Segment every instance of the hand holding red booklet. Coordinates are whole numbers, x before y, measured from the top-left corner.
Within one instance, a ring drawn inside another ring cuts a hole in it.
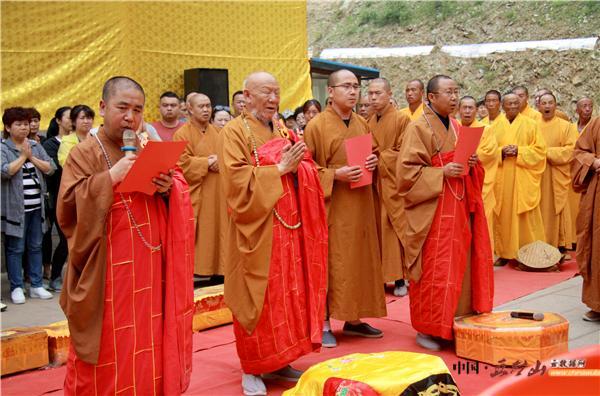
[[[369,134],[362,135],[347,139],[344,141],[346,152],[348,166],[360,166],[362,171],[362,175],[358,182],[349,183],[352,189],[372,184],[372,171],[367,170],[365,166],[366,158],[372,154],[372,136],[369,132]]]
[[[186,141],[163,142],[149,141],[139,155],[131,169],[120,184],[116,188],[116,192],[142,192],[146,194],[151,195],[156,192],[156,186],[152,183],[152,179],[162,173],[167,174],[169,170],[175,167],[180,156],[188,142]]]
[[[471,155],[475,154],[480,142],[485,127],[470,127],[462,126],[456,119],[451,119],[452,124],[457,135],[457,139],[454,156],[454,162],[462,164],[464,168],[464,172],[463,175],[467,175],[469,171],[468,161]]]

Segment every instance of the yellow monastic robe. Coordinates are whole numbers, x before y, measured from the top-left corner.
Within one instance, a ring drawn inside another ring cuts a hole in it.
[[[498,150],[498,145],[494,134],[489,126],[486,126],[480,121],[475,120],[469,127],[478,127],[485,126],[485,128],[477,150],[477,154],[485,171],[484,183],[483,184],[482,195],[492,248],[494,252],[494,235],[493,231],[494,217],[493,212],[496,205],[496,200],[494,192],[494,185],[496,180],[498,164],[501,162],[501,154]],[[502,114],[493,121],[495,122],[502,116]]]
[[[544,241],[545,237],[539,204],[541,197],[541,180],[546,162],[546,144],[535,121],[519,114],[511,123],[505,117],[490,127],[497,141],[499,153],[506,145],[518,145],[518,157],[508,157],[499,163],[494,191],[496,199],[494,226],[495,251],[499,257],[507,259],[515,259],[520,247],[538,240]]]
[[[547,122],[543,120],[538,121],[539,128],[547,146],[546,167],[542,176],[541,191],[542,191],[540,205],[547,243],[556,247],[562,247],[571,248],[572,242],[576,239],[576,235],[572,235],[572,231],[574,219],[571,214],[571,208],[568,204],[569,190],[571,190],[570,164],[573,152],[578,135],[576,128],[568,122],[555,116],[552,120]]]
[[[194,274],[209,275],[223,274],[223,260],[222,247],[224,242],[227,219],[226,203],[223,196],[218,173],[209,171],[208,164],[208,156],[216,154],[219,137],[219,133],[213,125],[209,124],[204,132],[188,121],[173,136],[173,141],[188,141],[186,148],[182,154],[178,163],[190,188],[190,195],[193,205],[196,224]]]
[[[375,199],[372,187],[368,186],[351,189],[350,184],[334,180],[335,170],[348,164],[344,144],[345,139],[369,133],[367,121],[353,112],[348,127],[330,105],[325,111],[316,116],[306,127],[304,137],[306,143],[318,167],[328,215],[329,241],[329,268],[328,306],[330,316],[340,320],[349,321],[367,317],[381,317],[386,315],[386,311],[381,261],[377,236],[377,227],[375,211]]]
[[[541,113],[527,104],[525,108],[520,114],[530,118],[536,121],[539,121],[542,117],[541,118]]]
[[[500,118],[504,116],[504,113],[501,112],[494,120],[490,122],[489,116],[487,116],[480,120],[481,123],[487,125],[491,125],[497,122]]]
[[[414,112],[411,112],[410,107],[406,107],[399,110],[401,113],[405,114],[410,117],[410,120],[413,121],[420,117],[423,113],[423,109],[424,105],[425,104],[421,103]]]
[[[386,283],[404,278],[403,264],[404,260],[403,248],[400,239],[402,235],[404,216],[401,198],[398,194],[396,180],[396,162],[404,130],[411,121],[407,115],[396,110],[391,104],[384,109],[380,118],[375,113],[368,119],[368,125],[373,135],[375,150],[379,157],[378,170],[377,168],[375,187],[378,218],[378,225],[383,273],[383,279]]]

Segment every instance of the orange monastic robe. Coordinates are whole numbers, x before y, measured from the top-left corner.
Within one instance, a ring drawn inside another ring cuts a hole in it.
[[[194,210],[196,226],[195,261],[194,274],[207,275],[223,274],[223,257],[222,248],[225,236],[225,228],[227,221],[226,205],[223,197],[218,173],[210,171],[208,167],[208,156],[217,153],[217,146],[220,132],[210,123],[204,132],[188,121],[173,136],[174,141],[188,141],[186,148],[180,157],[179,164],[190,187],[190,194]]]
[[[421,103],[414,112],[411,112],[410,107],[406,107],[399,110],[402,113],[408,116],[409,117],[411,121],[413,121],[419,118],[423,113],[424,104],[422,103]]]
[[[544,225],[546,242],[555,247],[562,247],[569,248],[576,237],[572,233],[574,219],[571,213],[571,208],[569,204],[569,193],[571,189],[570,164],[575,144],[579,134],[572,124],[555,116],[551,121],[538,120],[539,129],[547,145],[546,167],[542,176],[540,208]]]
[[[375,211],[375,198],[371,186],[351,189],[349,183],[334,180],[335,169],[348,165],[343,140],[368,133],[368,125],[362,117],[352,113],[348,127],[330,105],[325,111],[316,116],[306,127],[304,139],[320,171],[320,178],[325,196],[329,234],[329,278],[328,301],[329,314],[336,319],[349,321],[367,317],[381,317],[386,315],[386,311],[382,271],[377,234],[377,225]]]
[[[546,163],[546,145],[535,120],[518,114],[511,124],[505,117],[490,127],[497,140],[499,153],[506,145],[518,145],[518,157],[507,157],[499,163],[495,191],[496,202],[494,223],[495,231],[495,252],[499,257],[507,259],[515,259],[520,247],[538,240],[545,240],[545,236],[539,203],[541,198],[541,181]]]
[[[403,133],[406,127],[410,122],[410,118],[396,110],[392,105],[388,105],[379,117],[374,113],[368,120],[369,128],[373,135],[375,150],[379,158],[376,180],[374,184],[377,202],[379,235],[384,282],[390,282],[404,278],[403,264],[404,260],[403,248],[401,242],[404,218],[401,198],[397,191],[396,174],[396,163]]]
[[[278,128],[274,130],[245,111],[221,129],[218,152],[220,174],[229,214],[225,250],[225,301],[233,313],[237,352],[244,372],[257,375],[278,370],[300,357],[320,347],[325,309],[327,278],[327,231],[324,201],[317,170],[308,152],[299,166],[296,174],[281,175],[276,165],[280,160],[283,147],[289,143]]]
[[[583,280],[582,300],[592,310],[600,313],[600,173],[591,169],[593,162],[600,157],[600,118],[594,118],[578,138],[574,152],[574,158],[571,164],[571,173],[573,181],[573,186],[576,192],[581,193],[581,199],[580,212],[577,218],[577,261]]]
[[[189,386],[191,371],[193,299],[193,212],[186,183],[180,171],[176,171],[167,204],[161,194],[147,195],[143,193],[118,193],[114,191],[109,173],[109,164],[115,164],[123,155],[118,144],[108,138],[101,127],[99,132],[73,148],[64,166],[58,202],[57,219],[69,243],[69,259],[65,282],[61,296],[61,305],[68,320],[71,339],[64,389],[66,395],[129,394],[177,395]]]
[[[571,184],[569,191],[569,204],[571,209],[572,227],[572,233],[575,237],[575,239],[571,241],[572,244],[576,244],[577,235],[576,228],[576,220],[579,212],[580,202],[580,194],[574,191]],[[579,131],[578,121],[574,121],[573,124],[575,128],[578,132],[579,137],[586,129],[590,122]]]
[[[455,316],[478,312],[490,312],[493,300],[493,275],[492,254],[481,194],[484,177],[481,165],[470,168],[468,175],[457,178],[444,178],[443,165],[453,161],[456,135],[451,124],[447,130],[439,117],[427,106],[422,117],[410,124],[405,132],[397,163],[397,176],[400,194],[404,202],[406,224],[405,233],[406,264],[411,283],[409,291],[410,301],[411,323],[418,332],[447,339],[453,339],[453,320]]]

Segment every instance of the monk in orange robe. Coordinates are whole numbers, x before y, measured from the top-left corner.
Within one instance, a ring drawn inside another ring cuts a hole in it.
[[[353,112],[360,86],[356,77],[352,72],[342,69],[331,74],[328,80],[328,93],[332,103],[308,124],[304,136],[307,146],[319,168],[321,184],[325,195],[329,233],[329,257],[328,310],[330,317],[345,321],[343,332],[348,335],[376,338],[384,336],[381,331],[360,320],[366,317],[382,317],[386,315],[385,299],[375,211],[375,199],[371,185],[352,189],[349,183],[360,180],[363,171],[360,166],[348,166],[343,140],[369,133],[367,122]],[[328,320],[325,320],[322,346],[333,347],[337,345]],[[370,154],[365,161],[367,171],[375,170],[377,163],[376,154]]]
[[[197,94],[190,97],[188,106],[189,120],[173,136],[173,141],[185,141],[189,142],[180,158],[179,164],[188,183],[196,221],[195,266],[194,273],[200,275],[223,275],[223,255],[221,250],[224,242],[227,219],[226,207],[221,189],[217,156],[219,133],[215,127],[209,122],[212,109],[210,99],[205,94]]]
[[[397,163],[397,175],[400,194],[403,198],[406,219],[405,246],[406,264],[411,283],[409,288],[411,320],[413,326],[417,331],[417,343],[426,349],[437,350],[441,348],[440,339],[453,340],[453,317],[476,312],[488,312],[492,309],[493,297],[493,276],[492,253],[482,199],[484,172],[475,153],[469,158],[468,167],[453,161],[457,136],[449,117],[457,106],[459,89],[456,82],[447,76],[439,75],[432,78],[427,84],[427,96],[431,107],[426,106],[422,117],[410,124],[405,132]]]
[[[539,121],[541,118],[541,113],[535,109],[530,106],[528,102],[529,97],[528,96],[528,89],[523,86],[518,86],[512,89],[512,93],[516,95],[519,99],[519,108],[520,114],[529,118],[535,121]]]
[[[418,79],[416,79],[408,82],[405,88],[405,98],[408,104],[408,106],[404,108],[400,109],[400,111],[408,116],[413,121],[417,119],[422,115],[424,106],[423,102],[424,90],[424,85],[422,81]]]
[[[582,318],[587,321],[600,322],[600,118],[595,117],[588,125],[577,141],[574,152],[574,159],[571,164],[571,172],[574,190],[581,193],[581,201],[580,210],[577,220],[577,245],[576,258],[583,279],[582,300],[590,309]]]
[[[64,165],[58,201],[57,219],[68,241],[69,259],[60,303],[68,321],[71,344],[64,387],[65,395],[118,394],[122,393],[179,395],[188,387],[191,373],[193,297],[192,269],[193,229],[193,212],[186,183],[180,171],[176,170],[154,177],[156,193],[150,196],[140,192],[120,193],[114,191],[135,162],[136,156],[127,157],[121,150],[124,129],[136,130],[142,120],[145,98],[142,86],[127,77],[112,77],[104,86],[100,108],[104,123],[97,133],[74,148]]]
[[[497,141],[502,158],[497,171],[497,179],[494,186],[495,192],[496,206],[494,210],[495,252],[501,259],[496,263],[503,266],[510,260],[516,258],[519,249],[523,246],[538,240],[545,241],[543,222],[539,205],[541,197],[541,181],[546,163],[546,145],[540,132],[537,122],[530,118],[522,115],[519,111],[520,101],[517,95],[511,93],[505,95],[502,99],[505,116],[490,127]]]
[[[501,109],[501,93],[496,90],[490,90],[485,93],[484,99],[484,104],[488,112],[488,116],[480,120],[484,125],[491,125],[499,119],[502,114]]]
[[[542,88],[537,91],[534,95],[534,102],[537,110],[541,115],[543,112],[541,104],[541,97],[546,94],[552,94],[552,92],[546,88]],[[566,121],[570,122],[570,119],[568,115],[563,111],[558,108],[556,108],[554,112],[556,117],[557,117]]]
[[[493,213],[496,202],[494,191],[494,185],[496,180],[497,170],[501,157],[495,136],[491,133],[491,129],[486,127],[482,136],[477,150],[477,154],[485,173],[484,181],[482,191],[482,196],[488,228],[492,250],[494,246],[493,233],[494,228],[493,223],[494,218]],[[483,127],[487,126],[483,122],[476,119],[477,108],[476,100],[471,96],[464,96],[459,103],[460,124],[467,127]],[[492,122],[498,121],[498,114],[494,114],[494,118]],[[491,98],[495,95],[490,94]]]
[[[409,116],[398,111],[390,102],[392,91],[388,80],[380,78],[369,81],[368,96],[373,113],[368,120],[369,129],[372,133],[376,152],[379,158],[375,187],[379,237],[384,282],[395,282],[394,295],[402,297],[408,294],[404,279],[404,255],[401,241],[404,217],[401,199],[397,192],[396,172],[396,161],[403,133],[410,121]]]
[[[578,134],[574,125],[556,116],[556,97],[551,93],[546,93],[541,95],[539,102],[542,118],[539,124],[540,131],[546,143],[547,148],[546,157],[546,167],[542,176],[540,208],[544,225],[546,243],[558,248],[569,249],[576,236],[572,234],[574,220],[569,203],[569,193],[571,189],[570,164],[575,144]]]
[[[306,149],[306,145],[274,119],[280,99],[280,85],[272,75],[264,72],[256,72],[247,77],[243,93],[246,106],[242,114],[225,125],[221,131],[218,151],[219,171],[228,208],[229,216],[225,246],[225,300],[233,315],[237,351],[243,371],[242,388],[246,395],[266,395],[266,388],[261,378],[297,381],[302,373],[288,366],[291,362],[304,355],[320,348],[327,286],[327,231],[323,194],[315,165]]]

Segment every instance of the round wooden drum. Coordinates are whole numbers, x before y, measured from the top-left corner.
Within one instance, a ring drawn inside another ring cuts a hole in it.
[[[535,364],[537,360],[541,361],[558,354],[568,352],[568,334],[569,322],[563,317],[554,313],[544,313],[544,319],[540,321],[516,318],[512,318],[509,311],[501,311],[477,315],[456,318],[454,322],[454,331],[457,356],[487,363],[494,365]]]

